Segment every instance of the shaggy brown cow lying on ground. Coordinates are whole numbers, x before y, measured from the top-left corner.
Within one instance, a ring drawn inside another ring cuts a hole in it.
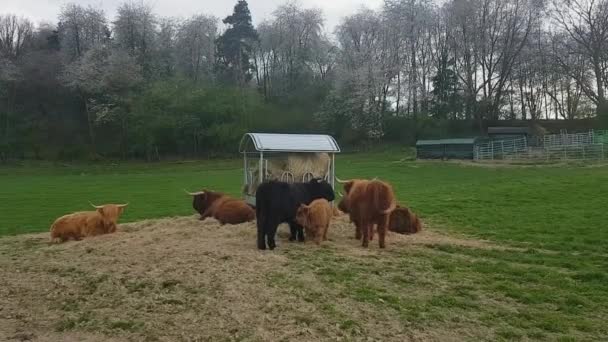
[[[92,205],[97,211],[78,212],[63,216],[57,219],[50,228],[51,242],[59,240],[62,242],[69,240],[69,239],[80,240],[84,237],[114,233],[117,227],[116,225],[119,217],[128,204],[119,205],[110,204],[99,206]]]
[[[409,208],[400,206],[398,205],[395,210],[391,213],[390,218],[389,230],[401,234],[415,234],[422,230],[422,225],[419,219],[416,214],[412,212]]]
[[[344,181],[337,179],[339,183],[344,184],[345,195],[341,209],[347,209],[351,220],[356,225],[356,239],[362,239],[362,247],[368,247],[369,240],[373,239],[374,231],[374,225],[377,225],[377,229],[379,237],[379,244],[380,248],[385,248],[385,239],[388,228],[390,214],[396,207],[396,199],[391,185],[375,179],[370,181],[358,179],[354,180]]]
[[[316,199],[309,206],[302,204],[298,209],[296,215],[296,222],[304,227],[307,235],[314,238],[315,244],[320,245],[321,240],[326,241],[327,239],[327,233],[331,219],[334,215],[332,207],[326,199]]]
[[[390,215],[388,230],[400,234],[416,234],[422,230],[422,223],[416,214],[408,208],[403,206],[397,205]],[[348,207],[348,198],[340,194],[343,199],[339,202],[338,207],[342,212],[347,213],[349,212]],[[369,240],[373,240],[372,235]]]
[[[193,196],[193,208],[201,215],[200,220],[203,220],[209,217],[212,217],[219,221],[221,225],[228,224],[239,224],[252,221],[255,219],[255,211],[243,200],[232,198],[222,193],[204,190],[202,192],[190,193],[186,191],[189,195]]]

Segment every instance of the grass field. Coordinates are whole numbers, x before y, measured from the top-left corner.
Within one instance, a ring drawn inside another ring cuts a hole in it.
[[[275,253],[255,252],[254,230],[250,225],[227,232],[215,227],[201,234],[196,220],[180,221],[184,232],[171,234],[171,220],[150,221],[116,237],[102,237],[98,249],[94,240],[48,247],[45,235],[0,238],[0,299],[0,337],[21,333],[3,331],[14,325],[41,338],[55,334],[86,334],[100,338],[178,340],[197,335],[201,340],[267,340],[267,336],[279,336],[276,340],[364,340],[368,338],[380,340],[604,340],[608,334],[608,209],[608,166],[491,167],[452,163],[419,163],[402,161],[399,155],[386,154],[339,156],[337,171],[340,177],[377,177],[393,182],[399,199],[420,214],[428,229],[425,233],[403,239],[393,235],[387,251],[362,251],[354,240],[347,222],[334,230],[333,240],[321,249],[281,242]],[[87,202],[131,202],[121,222],[193,214],[189,199],[182,191],[207,187],[238,195],[241,184],[240,160],[153,165],[13,167],[0,169],[0,235],[46,231],[54,218],[65,213],[87,208]],[[21,282],[43,278],[57,286],[65,286],[82,301],[63,294],[57,298],[35,297],[50,313],[37,320],[20,312],[21,320],[14,317],[12,296],[33,296],[28,290],[19,290]],[[240,321],[241,329],[211,329],[206,332],[196,330],[195,315],[211,314],[213,324],[222,327]],[[106,262],[135,264],[151,260],[156,266],[148,270],[118,266],[119,273]],[[266,300],[255,301],[235,297],[234,288]],[[205,265],[197,276],[190,275],[188,261]],[[110,304],[91,299],[94,292],[112,300]],[[204,238],[207,233],[226,244],[225,248]],[[151,316],[154,311],[178,310],[172,315]],[[96,265],[94,274],[90,274],[89,258]],[[176,302],[168,309],[165,299]],[[121,313],[108,309],[119,305]],[[177,330],[191,333],[180,337]],[[69,265],[74,254],[80,258]],[[141,291],[132,289],[143,283]]]

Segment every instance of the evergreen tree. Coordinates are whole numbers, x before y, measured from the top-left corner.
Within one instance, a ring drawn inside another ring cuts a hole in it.
[[[251,80],[254,69],[250,58],[254,44],[259,39],[257,32],[252,24],[251,14],[246,0],[239,0],[234,9],[233,14],[224,19],[223,23],[231,26],[217,39],[218,61],[218,70],[228,82],[233,82],[241,86]]]
[[[432,113],[435,118],[442,119],[458,119],[458,115],[463,111],[462,95],[458,92],[460,87],[458,77],[454,70],[455,64],[453,59],[450,59],[446,56],[441,56],[438,65],[437,74],[432,78],[433,86],[432,95],[433,93]]]

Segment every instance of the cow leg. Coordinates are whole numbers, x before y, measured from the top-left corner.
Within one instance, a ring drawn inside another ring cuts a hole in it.
[[[361,226],[363,237],[363,239],[362,246],[366,248],[369,246],[369,240],[370,224],[366,223],[365,223],[361,225]]]
[[[297,237],[297,228],[294,223],[290,222],[289,223],[290,230],[290,234],[289,241],[291,242],[295,241]]]
[[[362,236],[362,227],[359,221],[357,220],[354,221],[355,227],[355,239],[360,240],[361,240]]]
[[[270,250],[274,250],[276,248],[276,244],[275,239],[276,233],[279,223],[273,222],[268,226],[267,236],[268,246]]]
[[[328,228],[330,227],[326,226],[324,229],[323,234],[323,241],[327,241],[327,236]]]
[[[378,225],[379,243],[379,247],[382,249],[386,247],[385,244],[385,240],[388,228],[388,215],[386,218],[381,221]]]
[[[301,242],[305,242],[305,240],[304,229],[300,226],[299,225],[298,232],[298,241]]]
[[[290,240],[291,241],[295,241],[296,239],[300,242],[304,242],[305,240],[304,234],[304,230],[302,226],[293,221],[290,221],[289,224],[291,233]]]
[[[257,245],[259,250],[265,250],[266,248],[266,226],[267,226],[263,216],[262,215],[261,216],[259,211],[258,210],[257,221]]]
[[[320,245],[321,242],[323,237],[322,227],[315,227],[314,232],[314,241],[316,245]]]

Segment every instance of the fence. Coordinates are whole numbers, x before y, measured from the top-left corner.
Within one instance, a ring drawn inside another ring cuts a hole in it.
[[[564,132],[560,134],[545,135],[542,140],[542,146],[538,147],[533,147],[529,146],[525,138],[514,139],[499,141],[493,141],[475,146],[475,160],[544,160],[548,161],[561,160],[598,160],[608,158],[608,151],[606,147],[608,144],[608,131],[590,131],[585,133],[579,133],[569,134]]]
[[[504,159],[512,155],[516,156],[520,154],[528,152],[528,144],[526,138],[516,138],[518,139],[513,139],[493,141],[486,143],[475,145],[475,160],[485,160]]]
[[[572,134],[564,133],[557,134],[545,135],[543,141],[543,146],[548,149],[551,149],[557,147],[570,146],[587,145],[594,144],[594,139],[595,133],[593,130],[586,133],[576,133]]]

